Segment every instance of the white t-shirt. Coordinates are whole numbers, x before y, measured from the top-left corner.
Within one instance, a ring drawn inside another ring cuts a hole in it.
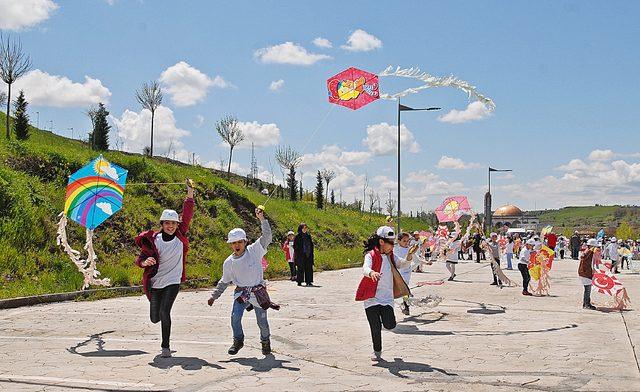
[[[232,253],[224,262],[223,267],[223,273],[221,281],[228,284],[233,282],[236,286],[245,287],[253,287],[264,283],[263,274],[263,270],[261,261],[263,257],[267,252],[262,246],[259,240],[247,247],[242,256],[236,258]]]
[[[152,288],[159,289],[175,284],[180,284],[183,270],[183,244],[176,235],[171,241],[165,242],[162,238],[162,234],[158,234],[155,239],[155,245],[158,251],[159,256],[158,265],[158,271],[150,280]]]
[[[410,281],[412,268],[413,267],[410,263],[408,266],[398,269],[405,282],[405,283],[409,284]],[[396,245],[393,251],[394,255],[400,258],[405,259],[407,258],[409,247],[405,248],[398,245]]]
[[[456,263],[458,262],[458,251],[460,250],[462,242],[461,240],[456,240],[454,241],[448,245],[448,248],[446,257],[446,261]]]
[[[532,251],[528,249],[526,247],[522,249],[520,253],[519,258],[518,264],[523,264],[528,265],[530,257]]]
[[[290,258],[289,261],[291,263],[293,263],[295,259],[294,258],[294,241],[288,241],[288,246]]]
[[[368,299],[364,301],[364,309],[377,305],[384,305],[393,306],[394,297],[393,296],[393,279],[390,262],[388,255],[382,254],[382,263],[380,271],[381,276],[378,281],[375,297]],[[366,276],[372,271],[372,258],[371,254],[367,253],[364,258],[364,264],[363,269]]]
[[[513,254],[514,250],[514,243],[512,242],[507,242],[505,249],[505,253],[509,253]]]
[[[617,261],[619,257],[618,246],[618,244],[616,243],[611,243],[608,247],[609,258],[613,261]]]

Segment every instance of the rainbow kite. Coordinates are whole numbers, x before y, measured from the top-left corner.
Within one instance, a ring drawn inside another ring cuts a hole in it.
[[[110,163],[101,155],[70,176],[66,191],[64,214],[69,218],[92,231],[112,215],[122,208],[123,196],[127,174],[127,170]]]

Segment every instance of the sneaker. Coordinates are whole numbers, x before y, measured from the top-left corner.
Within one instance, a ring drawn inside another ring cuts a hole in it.
[[[236,339],[234,338],[232,346],[228,349],[228,354],[230,355],[234,355],[238,353],[240,349],[244,346],[243,340]]]
[[[371,358],[371,361],[377,362],[381,361],[381,351],[374,351],[371,355],[370,360]]]
[[[170,348],[162,348],[161,358],[170,358],[171,356],[171,352]]]
[[[410,313],[409,309],[409,305],[403,302],[401,305],[401,312],[405,315],[409,315]]]
[[[454,279],[454,277],[452,276],[448,278],[448,281],[453,281]]]
[[[533,295],[529,292],[525,290],[521,293],[524,295],[527,296],[531,296]]]
[[[597,310],[597,308],[591,304],[588,305],[584,306],[583,305],[583,309],[593,310]]]
[[[494,282],[489,285],[493,285],[497,286],[498,285],[497,282]]]
[[[307,283],[306,286],[308,287],[312,287],[315,285],[312,283]]]
[[[267,355],[271,354],[271,351],[270,340],[263,340],[262,342],[261,340],[262,349],[262,353],[263,355]]]

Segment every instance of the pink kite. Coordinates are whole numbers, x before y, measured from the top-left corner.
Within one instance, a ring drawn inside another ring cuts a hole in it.
[[[328,79],[327,83],[329,102],[356,110],[378,99],[380,94],[379,91],[378,76],[374,74],[351,67]]]
[[[440,223],[441,222],[454,222],[459,220],[462,215],[471,213],[471,208],[466,196],[453,196],[445,199],[443,203],[435,210],[436,215]]]
[[[437,237],[442,238],[447,238],[449,234],[449,231],[447,226],[439,226],[437,231],[436,233]]]

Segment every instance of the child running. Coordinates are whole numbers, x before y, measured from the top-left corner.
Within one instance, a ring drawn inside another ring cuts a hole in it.
[[[262,259],[267,252],[267,248],[273,239],[271,229],[262,209],[256,208],[255,213],[261,224],[262,236],[255,242],[247,247],[247,239],[245,231],[240,228],[235,228],[229,232],[227,241],[233,252],[224,262],[222,277],[213,291],[207,305],[212,306],[231,283],[236,285],[232,310],[231,323],[233,334],[233,344],[228,350],[229,355],[235,355],[244,345],[244,335],[242,325],[242,318],[245,310],[255,310],[257,322],[259,328],[263,355],[271,354],[270,331],[267,316],[267,308],[279,309],[279,306],[271,302],[266,289],[266,282],[263,277]]]
[[[409,250],[409,246],[411,237],[408,233],[404,232],[398,236],[398,242],[393,249],[393,253],[397,256],[401,258],[406,258]],[[407,286],[409,285],[411,276],[412,268],[412,263],[409,266],[398,269],[404,281]],[[401,310],[404,315],[410,315],[409,303],[408,301],[410,296],[406,295],[402,297]]]
[[[400,275],[398,268],[404,268],[411,265],[412,258],[417,249],[415,245],[409,248],[406,260],[393,254],[395,235],[393,228],[386,226],[381,226],[364,244],[364,254],[363,277],[357,290],[356,301],[364,301],[365,312],[369,323],[374,351],[370,359],[377,362],[381,360],[382,344],[381,330],[383,325],[386,329],[393,329],[396,325],[393,303],[394,299],[410,294],[410,290]]]
[[[161,346],[161,357],[171,357],[170,341],[171,325],[171,310],[180,288],[180,283],[186,281],[186,274],[185,270],[189,243],[187,236],[194,209],[194,199],[193,182],[187,178],[187,196],[183,203],[182,220],[175,210],[164,209],[159,220],[161,227],[160,231],[149,230],[141,233],[135,238],[135,244],[141,248],[141,252],[134,263],[144,269],[143,276],[143,290],[150,302],[150,319],[153,324],[161,322],[162,339]]]

